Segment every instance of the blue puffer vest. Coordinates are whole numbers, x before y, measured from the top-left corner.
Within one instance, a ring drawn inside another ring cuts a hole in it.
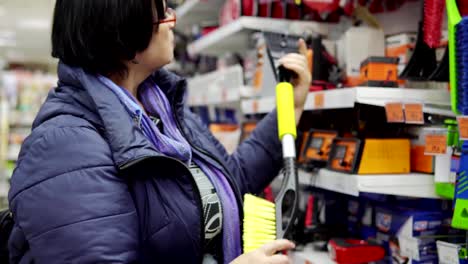
[[[58,87],[52,90],[34,122],[32,132],[23,145],[11,183],[9,199],[15,222],[9,245],[12,263],[48,263],[201,263],[204,243],[204,232],[200,197],[192,176],[184,164],[158,152],[142,133],[137,124],[129,120],[129,116],[115,95],[92,76],[79,69],[59,64],[58,72],[59,80]],[[243,193],[259,193],[278,173],[281,162],[281,144],[277,138],[276,113],[267,115],[250,138],[240,145],[236,152],[230,156],[199,120],[184,104],[186,81],[165,70],[160,70],[151,76],[165,92],[172,105],[179,127],[197,153],[224,172],[236,194],[241,207]]]

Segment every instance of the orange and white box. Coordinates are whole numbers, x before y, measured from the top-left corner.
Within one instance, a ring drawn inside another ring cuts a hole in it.
[[[411,57],[412,51],[416,42],[417,37],[417,33],[402,33],[400,34],[394,35],[386,37],[386,46],[385,55],[388,57],[396,57],[400,58],[400,64],[407,64]]]

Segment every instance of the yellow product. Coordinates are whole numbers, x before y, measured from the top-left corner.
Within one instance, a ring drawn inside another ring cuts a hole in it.
[[[275,203],[247,194],[244,197],[244,227],[243,231],[244,253],[250,252],[259,248],[263,245],[276,239],[287,237],[292,228],[297,216],[298,199],[297,184],[297,171],[295,166],[296,158],[295,140],[297,136],[294,107],[294,87],[288,82],[290,75],[283,67],[279,75],[279,82],[276,88],[276,103],[277,107],[279,139],[281,140],[283,148],[283,161],[284,165],[283,172],[284,179],[280,190],[275,199]]]
[[[244,253],[256,250],[265,244],[276,239],[276,235],[275,204],[264,199],[248,194],[246,194],[244,198],[244,221],[243,226],[244,230],[243,241]]]
[[[366,139],[365,141],[359,166],[358,174],[401,174],[410,172],[410,139]]]
[[[291,83],[286,82],[282,82],[277,84],[276,91],[276,99],[278,119],[278,124],[279,138],[282,139],[286,135],[291,135],[295,138],[297,137],[294,102],[294,89]]]

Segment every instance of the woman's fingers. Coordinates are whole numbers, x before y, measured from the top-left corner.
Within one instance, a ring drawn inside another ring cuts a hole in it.
[[[298,41],[299,53],[302,55],[306,57],[307,57],[307,55],[308,49],[307,51],[307,46],[304,40],[302,38]]]
[[[281,251],[288,250],[295,248],[295,244],[288,240],[282,239],[280,240],[276,240],[264,245],[262,248],[262,249],[267,256],[271,256]]]
[[[270,257],[269,258],[269,263],[274,264],[290,264],[291,262],[288,256],[284,255],[276,254],[278,255],[274,255]]]

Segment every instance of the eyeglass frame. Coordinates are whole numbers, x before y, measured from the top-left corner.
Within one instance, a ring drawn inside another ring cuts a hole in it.
[[[167,18],[163,19],[153,23],[154,25],[158,25],[166,23],[171,23],[172,21],[175,25],[177,21],[176,13],[175,10],[169,7],[168,7],[165,12],[167,17],[167,14],[171,16],[171,18]]]

